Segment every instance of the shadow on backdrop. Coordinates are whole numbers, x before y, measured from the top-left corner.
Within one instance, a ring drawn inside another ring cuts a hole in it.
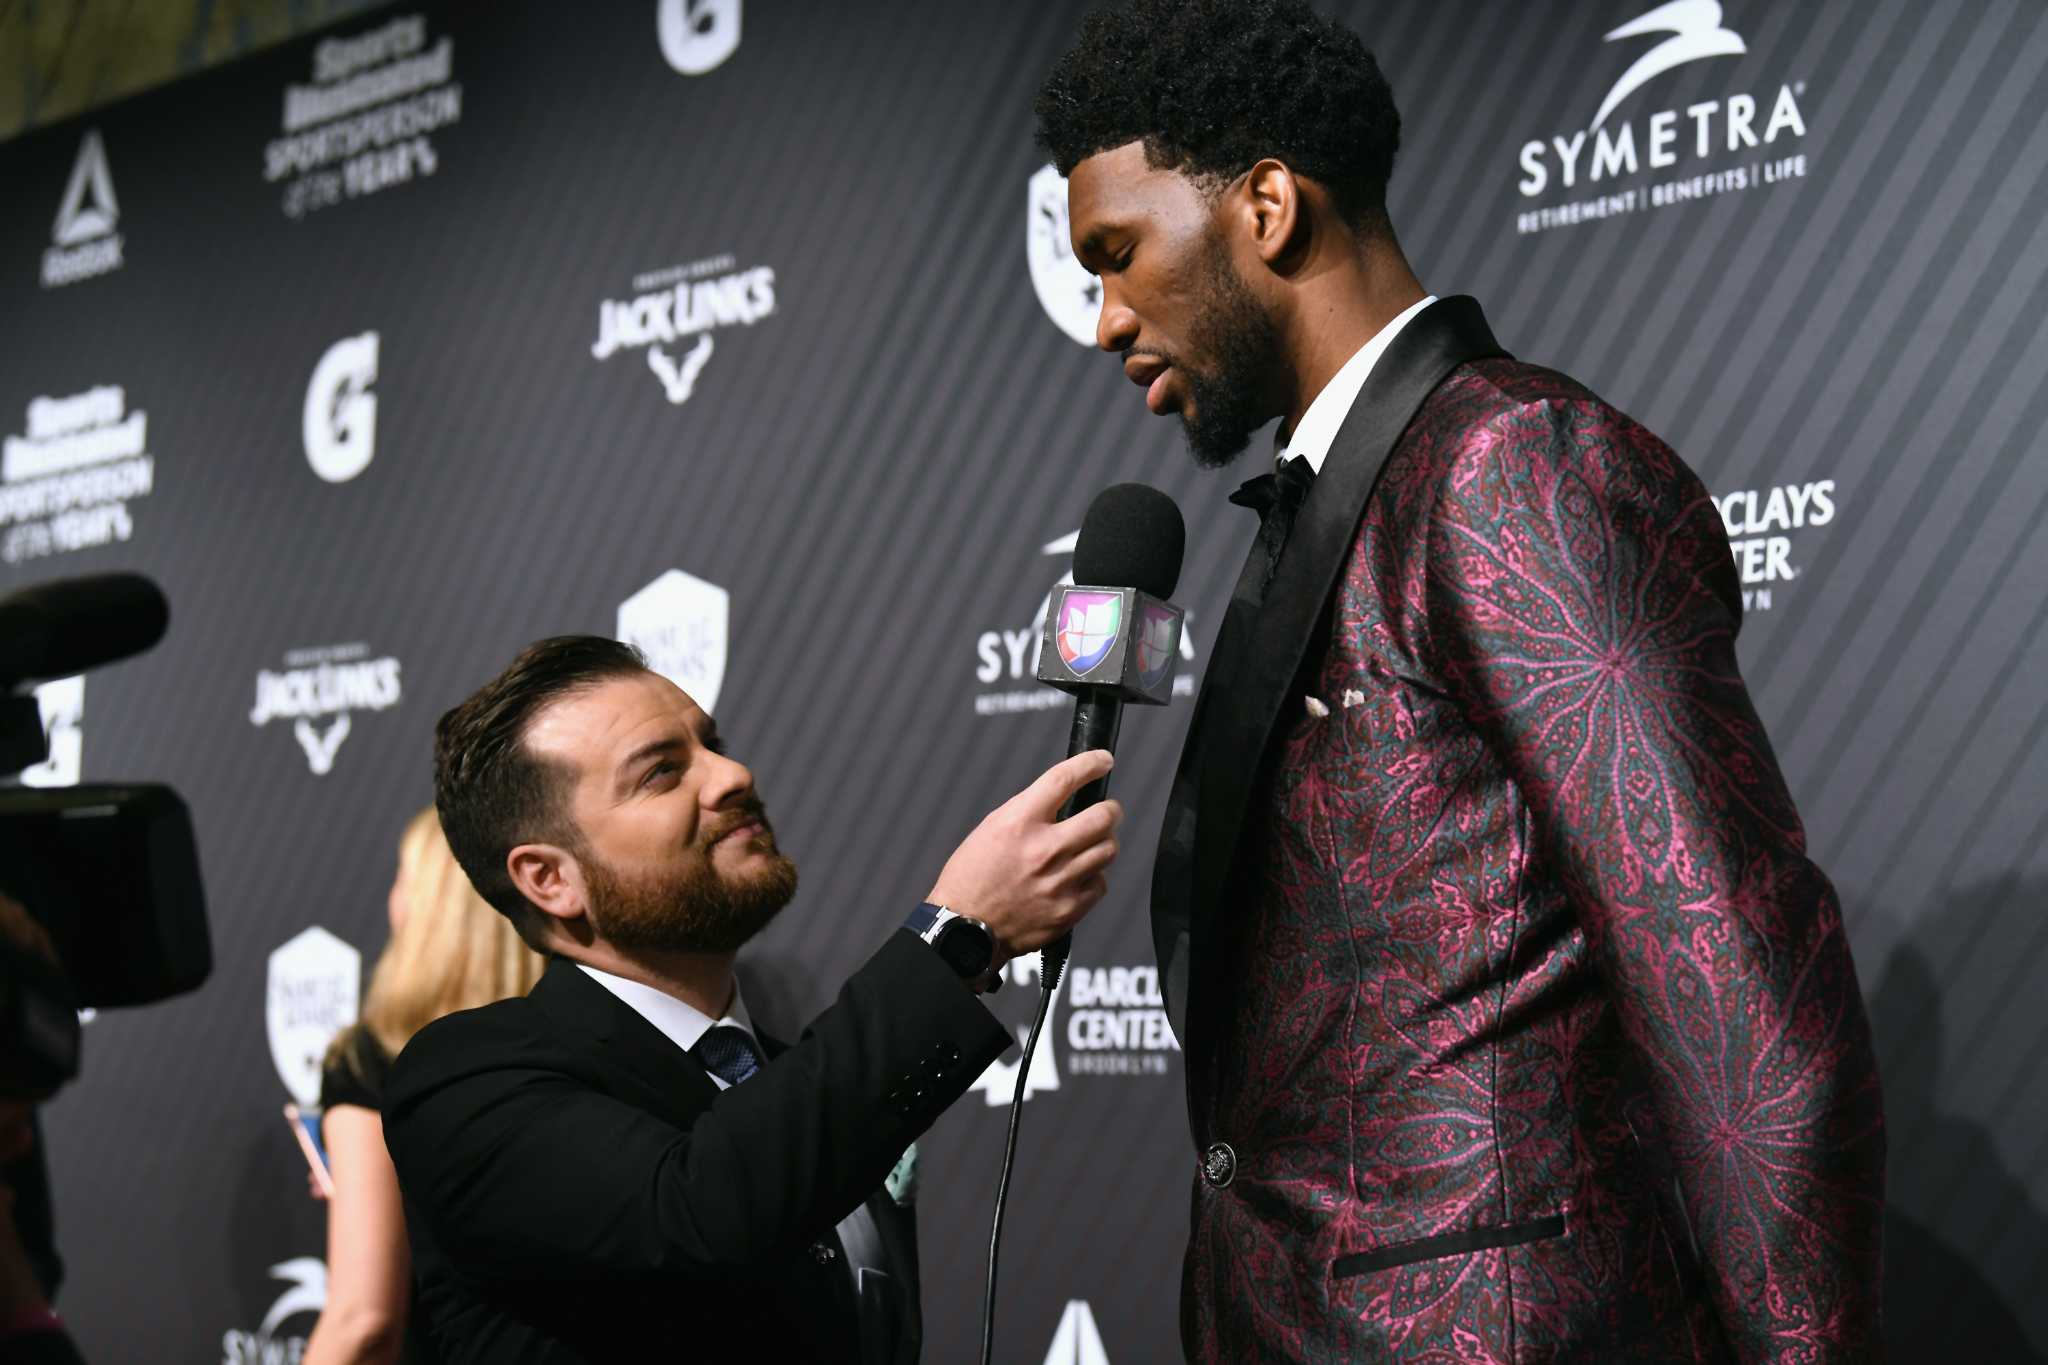
[[[2008,880],[1965,890],[1944,911],[1913,924],[1907,937],[1887,962],[1870,1010],[1881,1067],[1890,1144],[1885,1242],[1885,1309],[1890,1359],[1897,1365],[1944,1361],[2023,1365],[2048,1359],[2048,1287],[2002,1292],[1994,1279],[2034,1273],[2025,1267],[1993,1267],[1994,1245],[2021,1246],[2037,1268],[2048,1254],[2048,1221],[2021,1177],[2008,1168],[1985,1126],[1972,1117],[1944,1111],[1944,1072],[1954,1040],[1943,1007],[1943,989],[1925,944],[1938,935],[1948,947],[1944,959],[1978,940],[1994,916],[2037,917],[2044,889]],[[2032,1049],[2031,1037],[2016,1046]]]

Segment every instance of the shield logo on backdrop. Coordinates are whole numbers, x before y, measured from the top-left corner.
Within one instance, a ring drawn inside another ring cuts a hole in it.
[[[1056,641],[1062,660],[1077,674],[1085,674],[1102,663],[1116,643],[1121,625],[1121,597],[1116,593],[1069,592],[1060,601],[1061,616]]]
[[[1137,639],[1140,685],[1147,690],[1157,687],[1171,668],[1179,645],[1179,620],[1176,613],[1164,607],[1149,604],[1145,606],[1142,626]]]
[[[266,1023],[271,1054],[281,1080],[298,1104],[309,1107],[318,1104],[322,1059],[334,1035],[357,1019],[361,965],[359,951],[319,926],[309,927],[271,953],[268,964]]]
[[[681,687],[706,713],[714,713],[727,666],[730,597],[726,589],[672,568],[625,601],[618,610],[617,638],[642,650],[653,670]]]
[[[1101,301],[1100,284],[1073,256],[1070,237],[1066,181],[1052,164],[1045,165],[1030,178],[1027,197],[1027,261],[1035,293],[1049,317],[1076,343],[1094,347]]]

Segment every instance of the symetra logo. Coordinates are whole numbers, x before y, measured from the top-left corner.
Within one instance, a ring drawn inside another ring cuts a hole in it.
[[[1750,49],[1741,35],[1723,23],[1723,7],[1714,0],[1671,0],[1606,33],[1608,43],[1667,35],[1640,53],[1606,92],[1586,129],[1526,142],[1520,147],[1518,192],[1524,200],[1542,198],[1553,185],[1570,192],[1584,182],[1602,184],[1678,166],[1685,159],[1703,164],[1692,174],[1611,189],[1592,197],[1526,208],[1517,213],[1516,231],[1526,234],[1757,189],[1808,176],[1807,157],[1792,146],[1805,137],[1804,82],[1780,82],[1774,96],[1741,91],[1658,112],[1641,121],[1613,118],[1639,91],[1666,74],[1701,60],[1746,55]],[[1689,138],[1680,131],[1681,113],[1691,124]]]
[[[128,411],[123,387],[104,384],[76,395],[35,397],[28,405],[25,435],[5,437],[0,478],[0,562],[13,563],[129,540],[135,528],[129,504],[153,490],[154,462],[148,451],[148,419],[143,409]]]
[[[338,750],[352,730],[351,713],[384,711],[402,701],[401,661],[389,656],[373,658],[367,644],[355,643],[293,650],[285,655],[283,670],[260,670],[256,678],[255,703],[250,715],[251,724],[260,728],[277,719],[288,719],[313,775],[322,777],[332,771]]]
[[[34,689],[46,737],[47,756],[44,761],[23,770],[18,777],[23,785],[39,787],[75,786],[80,781],[82,768],[82,732],[84,677],[80,675],[42,683]]]
[[[1590,126],[1597,131],[1614,107],[1653,77],[1693,61],[1719,56],[1740,55],[1748,50],[1741,36],[1722,26],[1722,6],[1713,0],[1673,0],[1609,32],[1604,39],[1609,42],[1645,34],[1668,32],[1673,35],[1641,56],[1607,92]]]
[[[592,357],[602,362],[621,350],[647,347],[647,364],[671,405],[687,403],[715,349],[713,330],[738,325],[751,327],[776,312],[775,271],[763,265],[739,271],[735,257],[724,255],[636,276],[632,298],[601,300],[598,337],[591,347]]]
[[[706,74],[726,61],[736,51],[741,39],[742,0],[658,0],[656,9],[657,37],[664,60],[681,75],[693,76]]]
[[[672,568],[621,603],[617,616],[617,639],[641,649],[653,670],[683,689],[707,713],[714,713],[727,667],[731,597],[726,589]]]
[[[266,995],[266,1026],[271,1055],[279,1076],[296,1103],[308,1108],[318,1104],[323,1057],[334,1036],[357,1019],[360,989],[361,957],[355,948],[319,926],[308,927],[269,955]]]
[[[321,1259],[309,1256],[295,1258],[269,1267],[270,1278],[283,1281],[289,1286],[269,1308],[256,1332],[230,1329],[222,1337],[222,1365],[294,1365],[304,1357],[307,1341],[305,1334],[279,1335],[287,1321],[309,1314],[316,1318],[324,1309],[327,1296],[327,1268]]]
[[[1772,610],[1776,586],[1793,581],[1803,570],[1792,563],[1794,533],[1829,525],[1836,516],[1836,480],[1826,479],[1760,489],[1741,490],[1713,497],[1730,539],[1730,547],[1742,585],[1744,612]]]
[[[329,347],[315,367],[305,395],[302,418],[302,433],[307,460],[317,476],[331,483],[345,482],[364,472],[374,455],[378,399],[369,390],[378,377],[379,335],[373,331],[340,340]]]
[[[974,697],[977,716],[1031,713],[1071,704],[1070,694],[1035,682],[1046,617],[1051,610],[1054,588],[1073,584],[1070,567],[1046,591],[1028,625],[981,632],[976,641],[976,680],[985,688]],[[1063,560],[1070,559],[1079,534],[1073,531],[1041,546],[1041,554]],[[1185,670],[1173,679],[1173,697],[1193,696],[1196,680]],[[1193,641],[1185,620],[1179,638],[1178,657],[1187,663],[1195,660]],[[1145,641],[1141,638],[1140,668],[1150,670],[1153,657],[1145,653]],[[1160,671],[1151,673],[1148,685],[1156,685],[1160,675],[1173,660],[1162,660]],[[1157,644],[1157,622],[1147,620],[1147,637]]]
[[[1067,1303],[1044,1360],[1044,1365],[1109,1365],[1109,1360],[1090,1306],[1087,1301],[1073,1300]]]
[[[289,84],[284,91],[280,135],[265,146],[264,175],[268,183],[285,182],[281,209],[290,219],[436,174],[442,162],[432,134],[462,119],[462,87],[453,77],[453,40],[446,36],[429,45],[427,18],[416,13],[392,18],[371,29],[320,41],[313,49],[309,84]]]
[[[1121,629],[1121,597],[1113,593],[1068,593],[1062,600],[1063,616],[1056,635],[1056,644],[1062,660],[1078,674],[1085,674],[1101,664],[1115,646]]]
[[[42,256],[41,283],[44,288],[59,287],[118,270],[124,263],[124,238],[115,231],[120,214],[101,134],[96,129],[85,133],[53,227],[53,244]]]
[[[1026,235],[1027,262],[1035,294],[1048,316],[1075,342],[1094,347],[1101,302],[1101,283],[1080,264],[1072,252],[1066,180],[1048,163],[1033,174],[1027,186]]]

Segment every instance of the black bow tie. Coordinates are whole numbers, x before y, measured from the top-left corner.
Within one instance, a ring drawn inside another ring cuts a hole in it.
[[[1274,575],[1297,514],[1316,476],[1308,459],[1297,456],[1284,462],[1277,474],[1268,473],[1249,480],[1230,496],[1230,502],[1256,510],[1262,519],[1255,546],[1233,598],[1233,609],[1245,612],[1257,611]]]
[[[1229,496],[1229,502],[1257,511],[1263,524],[1277,513],[1289,522],[1304,500],[1315,478],[1314,468],[1305,457],[1294,457],[1283,462],[1277,473],[1263,474],[1248,480]]]

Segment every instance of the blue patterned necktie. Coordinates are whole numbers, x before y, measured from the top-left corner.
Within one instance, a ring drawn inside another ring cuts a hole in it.
[[[753,1038],[743,1029],[729,1025],[718,1025],[706,1032],[693,1050],[703,1065],[730,1085],[737,1085],[754,1075],[760,1069],[760,1057]]]

